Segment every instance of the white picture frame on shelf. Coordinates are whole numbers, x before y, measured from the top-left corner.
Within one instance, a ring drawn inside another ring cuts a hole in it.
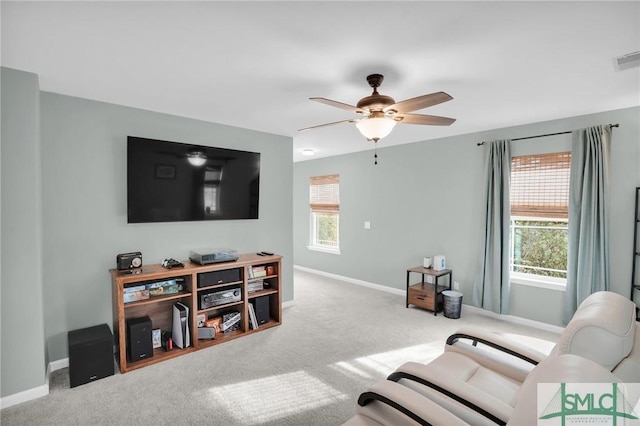
[[[152,339],[153,347],[154,349],[159,348],[162,346],[161,341],[161,329],[153,329],[152,332]]]

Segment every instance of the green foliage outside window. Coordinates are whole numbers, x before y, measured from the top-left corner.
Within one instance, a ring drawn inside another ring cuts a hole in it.
[[[316,244],[319,245],[335,247],[338,245],[338,214],[334,213],[315,213],[316,217]]]
[[[567,222],[536,221],[513,220],[513,271],[551,277],[566,278],[568,239]]]

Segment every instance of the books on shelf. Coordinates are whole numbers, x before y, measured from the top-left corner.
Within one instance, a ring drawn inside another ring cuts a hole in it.
[[[257,329],[258,327],[258,322],[256,317],[254,308],[253,304],[249,303],[248,305],[249,313],[249,321],[251,329]]]
[[[269,266],[262,265],[257,266],[248,266],[248,279],[267,277],[265,276],[275,275],[275,269],[273,265],[267,265]]]
[[[158,296],[174,294],[178,293],[184,289],[184,279],[180,278],[170,279],[146,284],[146,289],[149,290],[149,296]]]
[[[253,278],[258,278],[265,277],[267,274],[266,267],[264,266],[253,266],[252,270],[253,276]]]
[[[150,295],[149,291],[145,285],[136,285],[138,286],[123,287],[123,302],[126,303],[134,302],[135,301],[149,299]]]

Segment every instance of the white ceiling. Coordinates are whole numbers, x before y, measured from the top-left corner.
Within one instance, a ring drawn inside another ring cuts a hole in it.
[[[308,97],[324,97],[353,105],[372,92],[364,78],[373,72],[386,75],[380,92],[401,100],[441,90],[451,94],[454,100],[417,112],[458,118],[451,127],[397,125],[390,136],[378,142],[380,147],[640,105],[640,67],[617,72],[612,58],[640,50],[640,2],[421,2],[417,1],[235,2],[118,2],[1,2],[2,66],[38,73],[42,90],[125,105],[294,137],[294,161],[302,160],[301,149],[315,148],[315,158],[372,149],[351,123],[299,133],[300,128],[356,117],[349,112],[310,101]]]

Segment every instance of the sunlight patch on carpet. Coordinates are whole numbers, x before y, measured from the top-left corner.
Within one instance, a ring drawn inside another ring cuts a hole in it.
[[[353,378],[357,378],[372,379],[372,375],[355,365],[353,365],[353,361],[341,361],[330,365],[330,369],[331,368]]]
[[[444,341],[437,341],[429,343],[413,346],[357,358],[350,361],[343,361],[329,365],[331,368],[353,378],[373,378],[381,375],[386,376],[393,372],[402,364],[410,361],[422,363],[428,363],[444,352]]]
[[[231,415],[243,425],[255,425],[282,418],[347,399],[349,397],[302,370],[296,372],[279,375],[227,385],[209,388],[210,396]]]

